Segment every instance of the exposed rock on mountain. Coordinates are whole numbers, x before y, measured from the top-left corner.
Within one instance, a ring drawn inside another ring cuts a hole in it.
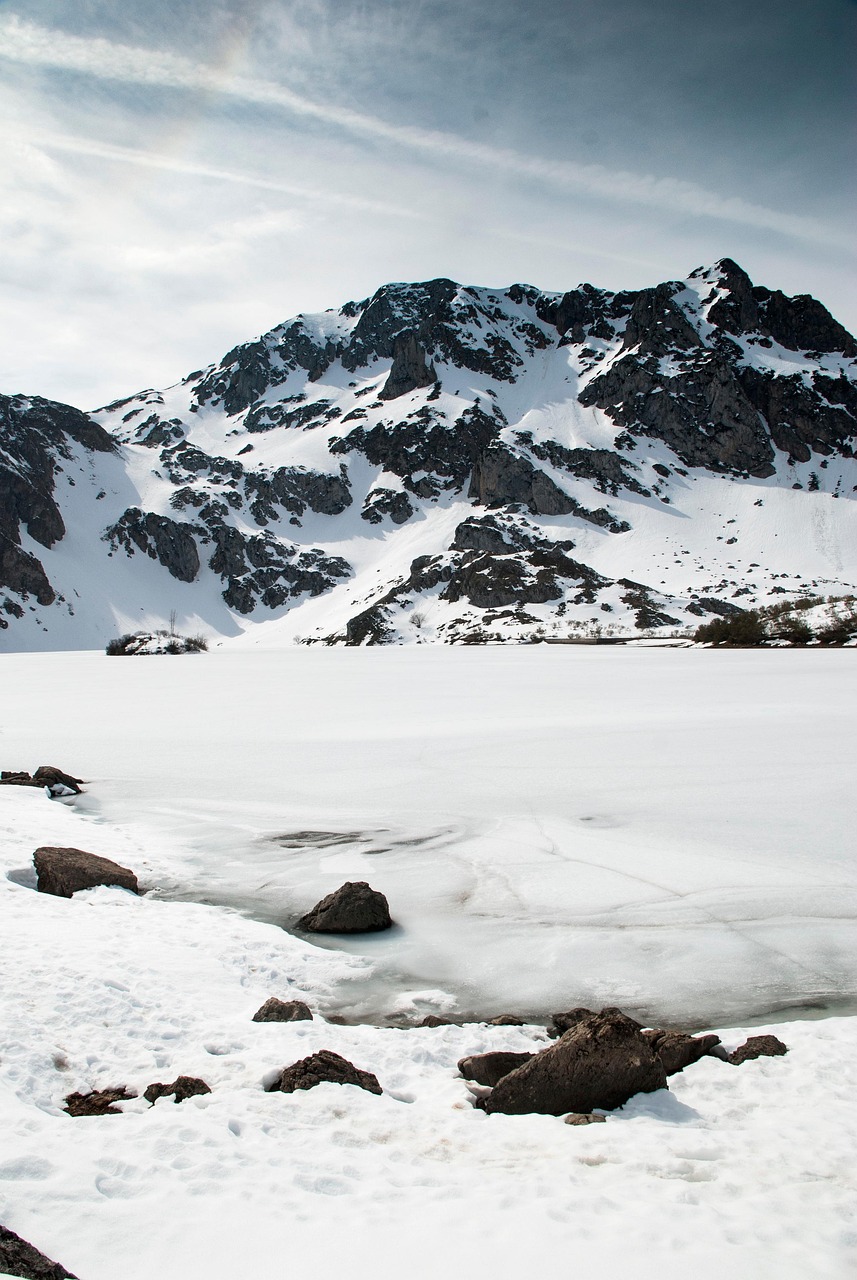
[[[857,343],[819,302],[754,285],[737,263],[726,259],[683,280],[615,294],[586,284],[560,294],[517,283],[502,291],[459,285],[448,279],[382,286],[371,298],[282,324],[165,391],[145,390],[90,414],[34,398],[0,396],[0,630],[6,647],[101,646],[119,630],[158,629],[174,612],[188,630],[230,635],[264,621],[280,641],[359,644],[599,637],[695,626],[700,615],[764,606],[769,595],[846,594],[857,584]]]

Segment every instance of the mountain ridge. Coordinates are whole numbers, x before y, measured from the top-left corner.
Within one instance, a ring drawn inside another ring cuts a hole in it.
[[[163,391],[144,390],[87,414],[34,397],[0,397],[0,646],[26,648],[95,646],[122,630],[161,624],[174,612],[192,630],[266,645],[310,640],[356,644],[527,638],[537,633],[689,627],[708,613],[727,614],[777,595],[852,591],[857,575],[857,461],[857,343],[820,302],[755,285],[735,261],[726,260],[648,289],[612,293],[587,284],[560,294],[517,283],[502,290],[459,285],[450,279],[384,285],[366,300],[286,321]]]

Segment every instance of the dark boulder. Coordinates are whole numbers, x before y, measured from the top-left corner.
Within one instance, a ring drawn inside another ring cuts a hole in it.
[[[298,1000],[284,1001],[275,997],[271,997],[259,1008],[252,1018],[253,1022],[289,1022],[313,1019],[313,1015],[307,1004]]]
[[[454,1025],[451,1020],[435,1014],[430,1014],[425,1016],[418,1026],[425,1028],[434,1028],[443,1026]]]
[[[552,1026],[549,1030],[549,1034],[555,1038],[560,1036],[583,1021],[594,1016],[594,1011],[584,1007],[576,1007],[564,1012],[553,1014],[551,1018]]]
[[[143,1097],[153,1105],[157,1099],[167,1096],[172,1096],[176,1105],[190,1097],[203,1095],[211,1093],[211,1088],[200,1078],[181,1075],[171,1083],[153,1083],[145,1089]]]
[[[521,1026],[525,1025],[524,1019],[515,1015],[507,1014],[502,1014],[488,1020],[488,1025],[497,1026]]]
[[[389,928],[393,925],[386,896],[372,889],[366,882],[346,882],[339,889],[328,895],[298,921],[298,928],[309,932],[332,933],[355,933],[381,931]]]
[[[102,1116],[108,1114],[121,1114],[121,1110],[114,1104],[121,1101],[131,1100],[137,1096],[133,1091],[129,1091],[125,1086],[85,1093],[74,1092],[65,1097],[65,1112],[74,1117]]]
[[[720,1038],[713,1034],[696,1037],[682,1033],[657,1029],[650,1029],[642,1032],[661,1060],[667,1076],[674,1075],[707,1055],[720,1044]]]
[[[52,1261],[32,1245],[7,1228],[0,1226],[0,1271],[25,1280],[76,1280],[75,1276],[59,1264]]]
[[[130,870],[109,859],[74,848],[46,846],[36,850],[33,857],[38,879],[38,892],[69,898],[77,891],[103,885],[119,887],[139,894],[137,876]]]
[[[53,766],[46,766],[42,765],[37,768],[33,776],[33,780],[37,785],[47,787],[51,790],[52,794],[56,791],[61,795],[63,788],[75,794],[80,794],[82,780],[74,777]]]
[[[307,1090],[325,1082],[357,1086],[375,1094],[382,1094],[382,1089],[375,1075],[357,1067],[333,1051],[322,1050],[285,1068],[266,1091],[290,1093],[300,1090]]]
[[[617,1010],[608,1009],[580,1021],[555,1043],[503,1078],[480,1104],[487,1113],[514,1114],[536,1113],[560,1115],[570,1112],[589,1113],[596,1108],[610,1110],[621,1106],[637,1093],[654,1091],[666,1087],[666,1076],[662,1062],[641,1032],[637,1023]]]
[[[495,1086],[502,1078],[531,1060],[536,1055],[526,1052],[493,1051],[481,1054],[467,1056],[458,1061],[458,1070],[463,1077],[484,1086]]]
[[[751,1036],[746,1042],[728,1055],[728,1061],[733,1065],[739,1065],[745,1062],[763,1056],[782,1056],[788,1052],[787,1046],[775,1036],[771,1035]]]

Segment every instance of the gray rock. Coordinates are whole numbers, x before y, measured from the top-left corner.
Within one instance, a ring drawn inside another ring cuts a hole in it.
[[[39,892],[69,898],[78,891],[98,886],[116,886],[138,894],[139,890],[137,879],[133,872],[109,859],[74,848],[43,846],[35,851],[33,858],[37,874]]]
[[[76,1280],[75,1276],[59,1264],[52,1261],[32,1245],[7,1228],[0,1225],[0,1271],[25,1280]]]
[[[463,1057],[458,1063],[458,1070],[463,1077],[484,1086],[495,1086],[502,1078],[531,1060],[536,1055],[526,1052],[491,1051],[486,1053]]]
[[[298,1000],[284,1001],[275,997],[269,997],[253,1016],[252,1021],[257,1022],[289,1022],[313,1019],[313,1014],[305,1002]]]
[[[637,1023],[617,1010],[606,1010],[580,1021],[552,1045],[500,1080],[489,1095],[478,1103],[487,1113],[522,1114],[533,1112],[560,1115],[570,1112],[589,1113],[596,1108],[610,1110],[621,1106],[637,1093],[654,1091],[666,1087],[666,1075],[661,1061],[641,1032]]]
[[[298,921],[298,928],[308,932],[337,933],[354,933],[384,931],[393,925],[386,896],[372,889],[366,882],[347,882],[338,889],[324,898],[308,913]]]
[[[321,1050],[283,1069],[273,1084],[268,1087],[268,1092],[278,1092],[290,1093],[300,1090],[307,1090],[325,1082],[347,1085],[354,1085],[378,1095],[383,1092],[375,1075],[357,1067],[333,1051]]]
[[[416,389],[432,385],[436,380],[436,374],[433,366],[427,360],[425,351],[418,341],[414,331],[396,336],[393,345],[393,363],[387,381],[379,393],[380,400],[393,400]]]

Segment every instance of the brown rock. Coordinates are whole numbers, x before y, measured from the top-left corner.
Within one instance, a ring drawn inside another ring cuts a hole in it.
[[[382,1094],[382,1089],[374,1074],[358,1068],[336,1053],[328,1050],[322,1050],[285,1068],[275,1082],[268,1088],[269,1092],[281,1091],[286,1093],[313,1088],[323,1082],[330,1082],[345,1085],[355,1085],[375,1094]]]
[[[788,1052],[787,1046],[775,1036],[770,1035],[748,1037],[746,1042],[730,1054],[727,1060],[734,1065],[739,1065],[746,1061],[755,1059],[761,1056],[782,1056]]]
[[[172,1084],[154,1083],[148,1086],[142,1097],[153,1105],[158,1098],[166,1096],[173,1096],[176,1105],[190,1097],[202,1095],[211,1093],[211,1088],[202,1079],[188,1076],[180,1075]]]
[[[109,1114],[121,1114],[120,1109],[113,1104],[120,1101],[130,1100],[136,1097],[136,1093],[127,1090],[125,1086],[86,1093],[73,1093],[67,1096],[65,1109],[69,1115],[77,1117],[90,1116],[99,1116]]]
[[[27,1280],[76,1280],[75,1276],[59,1264],[52,1261],[32,1245],[7,1228],[0,1226],[0,1272]]]
[[[707,1055],[720,1044],[720,1038],[713,1034],[696,1037],[683,1033],[651,1028],[642,1032],[660,1058],[663,1063],[667,1077],[675,1074]]]
[[[571,1113],[563,1118],[565,1123],[574,1126],[587,1125],[592,1123],[605,1122],[606,1118],[604,1115],[596,1113]]]
[[[552,1028],[548,1031],[554,1038],[558,1037],[587,1018],[594,1016],[594,1011],[581,1007],[576,1007],[564,1012],[551,1015]]]
[[[35,850],[34,859],[38,880],[37,886],[39,892],[70,898],[75,892],[101,885],[115,886],[139,893],[137,878],[132,871],[106,858],[73,848],[46,846]]]
[[[443,1026],[454,1025],[451,1020],[435,1014],[429,1014],[424,1017],[422,1021],[418,1024],[421,1027],[426,1027],[431,1028]]]
[[[387,930],[393,925],[386,896],[372,889],[366,882],[346,882],[340,888],[324,898],[307,914],[298,921],[298,928],[310,932],[337,933],[351,933]]]
[[[33,776],[34,782],[40,786],[46,786],[52,790],[56,788],[65,788],[79,795],[81,791],[81,780],[74,777],[53,766],[43,766],[38,767]]]
[[[514,1015],[508,1014],[502,1014],[494,1018],[490,1019],[488,1025],[499,1026],[521,1026],[525,1025],[524,1020]]]
[[[605,1009],[580,1021],[550,1047],[536,1054],[526,1063],[501,1079],[490,1095],[479,1103],[487,1113],[523,1114],[532,1112],[559,1115],[571,1112],[589,1113],[596,1108],[608,1110],[621,1106],[637,1093],[654,1091],[666,1087],[666,1076],[662,1062],[641,1032],[637,1023],[617,1010]]]
[[[253,1022],[288,1022],[314,1019],[313,1015],[307,1004],[298,1000],[284,1001],[272,996],[259,1008],[252,1018]]]
[[[466,1056],[458,1062],[458,1069],[462,1076],[481,1085],[493,1087],[505,1076],[533,1058],[534,1054],[526,1052],[517,1052],[493,1051],[482,1054]]]

